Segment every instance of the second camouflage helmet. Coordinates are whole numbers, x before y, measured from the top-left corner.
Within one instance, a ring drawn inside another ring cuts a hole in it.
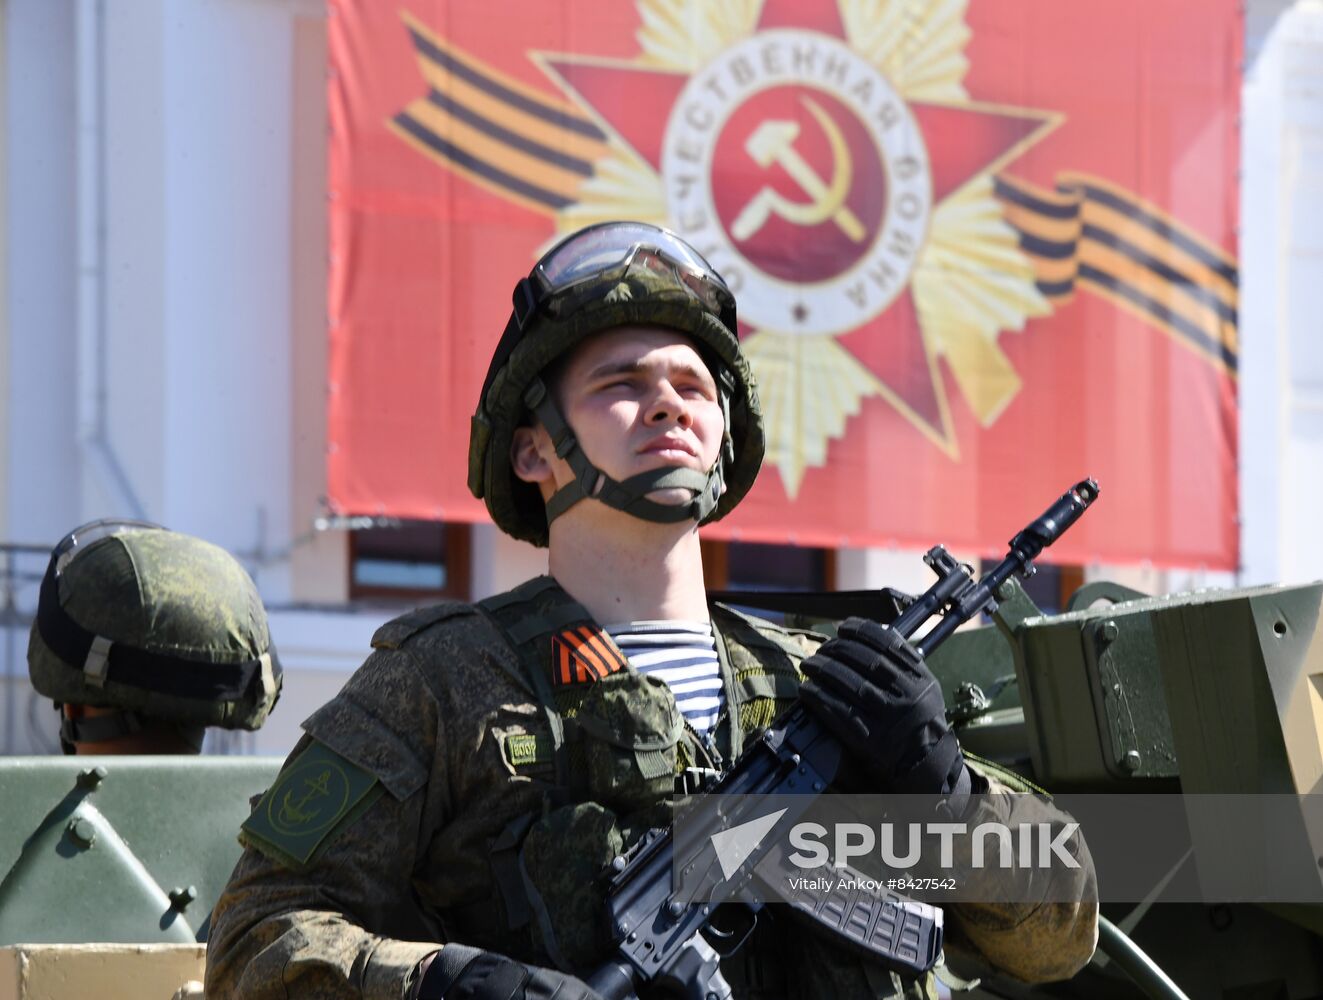
[[[515,287],[513,311],[491,362],[471,427],[468,485],[473,495],[484,500],[494,522],[511,536],[546,546],[549,521],[586,495],[650,521],[717,520],[734,508],[753,485],[763,457],[765,442],[754,376],[738,344],[735,300],[722,279],[694,249],[668,230],[641,222],[610,222],[584,228],[557,243]],[[667,327],[691,337],[713,370],[726,419],[726,440],[716,466],[706,477],[691,470],[658,469],[618,482],[602,475],[581,452],[542,378],[548,368],[594,334],[619,326]],[[514,432],[530,411],[543,423],[578,478],[545,503],[537,487],[515,477],[509,456]],[[688,488],[694,500],[676,508],[648,501],[644,494],[670,485]]]
[[[101,521],[72,531],[54,550],[41,589],[38,614],[31,631],[28,653],[30,678],[37,691],[56,702],[118,708],[147,718],[185,724],[254,730],[261,726],[279,695],[283,675],[270,638],[265,610],[249,574],[227,551],[200,539],[139,522]]]

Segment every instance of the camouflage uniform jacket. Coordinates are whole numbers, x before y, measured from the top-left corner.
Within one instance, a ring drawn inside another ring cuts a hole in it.
[[[418,961],[453,939],[547,966],[555,953],[582,975],[591,967],[601,897],[582,890],[617,850],[650,823],[646,786],[602,809],[589,799],[611,794],[590,784],[600,747],[580,747],[563,733],[594,690],[610,691],[605,678],[557,686],[531,683],[531,663],[552,677],[571,633],[611,645],[603,633],[555,630],[593,622],[554,582],[544,576],[484,605],[446,603],[417,611],[384,625],[373,638],[374,651],[339,694],[304,723],[305,733],[266,798],[293,807],[306,800],[285,788],[303,753],[326,746],[362,775],[372,788],[322,832],[308,858],[292,858],[277,844],[245,833],[246,848],[212,917],[205,992],[210,997],[406,998]],[[727,705],[710,750],[687,727],[680,730],[665,767],[718,766],[794,701],[799,683],[797,664],[818,641],[714,606],[713,616]],[[1095,903],[949,907],[948,941],[963,941],[1010,974],[1032,981],[1069,976],[1090,957],[1096,938]],[[932,996],[931,977],[908,984],[803,934],[772,930],[752,955],[771,956],[784,967],[726,968],[738,996]],[[545,869],[571,875],[574,891],[553,900],[555,886],[543,887],[563,939],[550,943],[517,873],[549,859]],[[1070,898],[1097,899],[1091,866],[1086,866]],[[643,678],[625,665],[612,676],[638,689]],[[673,773],[654,786],[658,800],[672,789]],[[813,982],[795,979],[801,970],[816,970]]]

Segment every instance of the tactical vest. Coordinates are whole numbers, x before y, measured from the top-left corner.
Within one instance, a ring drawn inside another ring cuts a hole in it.
[[[798,664],[806,654],[789,632],[716,603],[710,607],[726,704],[706,744],[682,718],[664,681],[637,673],[593,618],[551,578],[544,576],[477,603],[518,655],[521,686],[534,692],[552,733],[550,745],[507,743],[507,757],[516,768],[555,783],[543,816],[525,816],[507,828],[492,846],[492,871],[510,927],[529,930],[535,947],[563,969],[582,972],[599,957],[605,937],[600,894],[583,891],[620,851],[650,827],[669,823],[669,804],[679,776],[720,770],[796,700],[800,678]],[[788,996],[936,996],[931,976],[905,984],[884,971],[839,953],[792,925],[763,922],[752,940],[721,968],[736,995],[747,1000],[779,1000]]]
[[[533,693],[545,717],[551,740],[525,735],[506,736],[505,755],[517,772],[552,783],[543,817],[525,817],[508,827],[492,846],[492,870],[510,926],[529,926],[536,946],[564,968],[575,969],[601,948],[600,898],[582,891],[618,853],[650,827],[669,824],[671,800],[678,783],[698,784],[700,775],[717,773],[798,696],[798,663],[806,653],[788,633],[717,604],[711,610],[726,705],[706,742],[683,718],[665,682],[636,672],[588,611],[545,575],[477,603],[517,654],[520,685]],[[563,880],[563,894],[547,882]]]

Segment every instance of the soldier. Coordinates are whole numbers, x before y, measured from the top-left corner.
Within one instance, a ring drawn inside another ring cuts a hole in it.
[[[505,532],[549,548],[550,574],[473,605],[446,602],[396,619],[375,633],[372,655],[335,698],[305,722],[306,733],[241,833],[246,849],[212,918],[207,987],[209,997],[593,997],[581,979],[604,958],[601,870],[645,829],[666,820],[666,799],[718,771],[798,697],[842,730],[876,788],[963,794],[988,787],[988,779],[971,773],[946,728],[940,692],[911,647],[879,642],[870,628],[804,659],[818,643],[705,601],[697,527],[729,513],[752,486],[765,446],[752,374],[738,347],[734,297],[702,257],[671,233],[640,223],[608,223],[578,231],[555,246],[515,288],[514,310],[496,349],[472,424],[469,485]],[[931,976],[908,982],[773,922],[721,969],[739,996],[931,995]],[[966,939],[988,959],[1023,979],[1064,978],[1088,961],[1096,937],[1096,905],[1079,902],[1007,909],[967,907]],[[1094,898],[1088,864],[1063,897]]]
[[[283,673],[270,640],[265,610],[250,576],[232,556],[213,544],[146,523],[102,520],[75,529],[55,547],[41,587],[38,614],[31,630],[27,656],[33,688],[53,701],[61,716],[60,742],[66,754],[113,754],[200,753],[207,725],[254,730],[262,725],[279,695]]]

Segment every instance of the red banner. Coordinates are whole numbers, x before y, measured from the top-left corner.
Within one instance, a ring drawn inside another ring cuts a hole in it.
[[[337,512],[478,521],[486,514],[465,488],[469,420],[516,281],[557,236],[602,218],[636,218],[672,227],[705,253],[738,293],[742,342],[758,377],[770,448],[758,485],[732,516],[706,530],[712,537],[822,545],[947,545],[991,553],[1068,485],[1088,474],[1102,483],[1102,501],[1053,551],[1054,559],[1233,568],[1236,564],[1237,108],[1242,27],[1235,0],[1061,4],[1052,0],[919,4],[898,0],[639,0],[608,4],[331,0],[329,499]]]

